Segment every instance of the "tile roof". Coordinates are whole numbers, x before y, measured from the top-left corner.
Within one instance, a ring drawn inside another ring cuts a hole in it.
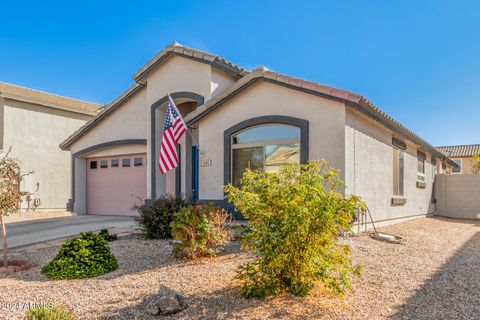
[[[449,146],[445,146],[437,147],[438,150],[450,157],[470,157],[477,153],[480,153],[480,144],[474,144],[472,145],[463,145]]]
[[[242,76],[244,69],[216,55],[183,46],[177,42],[174,42],[167,46],[137,71],[132,77],[137,82],[138,82],[151,71],[155,69],[160,64],[172,55],[176,55],[203,62],[209,64],[226,72],[238,78]]]
[[[235,95],[252,84],[259,80],[282,84],[288,87],[305,92],[311,93],[341,101],[353,108],[381,123],[388,128],[410,140],[428,151],[438,158],[447,160],[452,165],[456,164],[440,151],[435,148],[427,142],[374,105],[363,96],[344,90],[280,74],[269,70],[263,67],[258,67],[240,79],[229,88],[204,104],[185,117],[188,124],[194,123],[221,105]]]
[[[65,97],[19,86],[6,83],[0,82],[0,96],[8,99],[17,100],[49,107],[68,111],[90,115],[95,115],[100,107],[100,104],[93,103]]]

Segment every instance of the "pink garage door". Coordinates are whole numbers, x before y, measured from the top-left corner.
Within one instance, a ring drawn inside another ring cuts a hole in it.
[[[134,155],[128,155],[107,157],[91,158],[87,159],[87,214],[112,215],[137,215],[136,210],[132,207],[141,199],[145,199],[146,195],[146,154],[138,154]]]

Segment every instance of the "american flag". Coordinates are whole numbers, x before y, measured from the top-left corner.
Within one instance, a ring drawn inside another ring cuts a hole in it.
[[[179,113],[171,97],[169,96],[166,113],[166,116],[159,158],[159,171],[163,174],[179,166],[179,161],[176,146],[179,140],[186,131],[187,127],[183,119]]]

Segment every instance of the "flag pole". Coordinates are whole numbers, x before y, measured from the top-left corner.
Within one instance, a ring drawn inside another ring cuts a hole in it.
[[[187,124],[186,127],[187,127],[187,131],[190,135],[193,141],[196,145],[198,149],[198,152],[200,152],[199,144],[197,140],[195,138],[190,130],[190,129]],[[181,114],[177,108],[177,107],[169,93],[168,91],[167,94],[167,95],[169,99],[172,103],[173,107],[174,107],[177,114],[181,116]],[[182,116],[182,121],[184,121],[183,118]]]

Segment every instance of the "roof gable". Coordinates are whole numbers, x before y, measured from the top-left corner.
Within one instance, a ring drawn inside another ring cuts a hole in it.
[[[198,50],[185,47],[177,42],[173,42],[172,44],[167,46],[137,71],[132,77],[137,82],[139,82],[152,71],[162,63],[172,56],[176,55],[211,65],[211,66],[219,69],[237,78],[241,77],[244,71],[244,69],[216,55]]]

